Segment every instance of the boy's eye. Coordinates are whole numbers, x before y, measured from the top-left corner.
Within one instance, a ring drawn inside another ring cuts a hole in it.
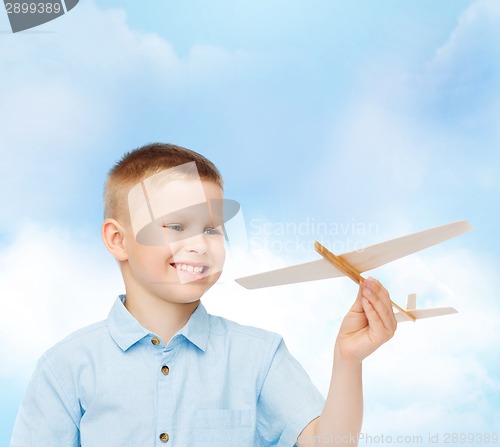
[[[163,227],[164,228],[170,229],[176,231],[182,231],[183,229],[182,225],[178,224],[164,224]]]
[[[219,235],[223,233],[219,230],[220,229],[215,228],[206,228],[205,231],[206,234],[211,235]]]
[[[163,224],[162,227],[176,232],[182,232],[187,230],[180,224]],[[223,233],[217,228],[216,228],[209,227],[205,228],[204,233],[208,235],[219,235]]]

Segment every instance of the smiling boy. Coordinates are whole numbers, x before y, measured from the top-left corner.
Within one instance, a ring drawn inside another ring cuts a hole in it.
[[[211,169],[211,177],[200,177],[195,161],[165,168],[168,164],[162,165],[162,170],[144,178],[133,178],[132,182],[141,181],[133,187],[123,185],[124,179],[116,180],[121,172],[118,168],[109,177],[107,191],[111,190],[119,182],[122,194],[128,196],[127,205],[120,209],[116,207],[106,211],[107,218],[102,227],[103,240],[107,248],[119,263],[126,290],[125,308],[145,327],[159,335],[166,344],[187,321],[200,302],[200,298],[220,277],[225,257],[220,207],[223,200],[222,181],[218,172],[206,162]],[[134,154],[151,153],[152,149],[145,148]],[[180,149],[172,148],[171,152]]]
[[[224,261],[223,224],[234,212],[223,197],[222,178],[214,165],[200,154],[174,145],[152,144],[126,154],[109,173],[105,191],[105,220],[102,227],[102,237],[107,249],[118,262],[127,292],[116,299],[107,319],[73,333],[46,352],[39,361],[19,410],[11,440],[11,447],[75,447],[154,446],[193,447],[298,446],[355,444],[361,427],[362,409],[361,363],[363,359],[394,335],[396,323],[387,291],[371,277],[362,284],[355,302],[343,321],[333,350],[334,366],[326,403],[299,363],[289,354],[281,335],[261,329],[242,325],[207,313],[199,298],[219,279]]]

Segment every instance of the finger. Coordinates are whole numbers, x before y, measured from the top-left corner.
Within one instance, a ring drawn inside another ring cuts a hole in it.
[[[383,324],[380,317],[371,303],[367,299],[363,297],[361,301],[363,306],[364,311],[367,318],[370,330],[371,336],[372,341],[376,343],[381,343],[378,341],[384,338],[383,334],[384,334],[388,331]]]
[[[356,299],[353,304],[350,310],[354,312],[358,312],[359,313],[364,311],[361,301],[362,297],[362,284],[360,284],[360,285]]]
[[[397,320],[393,308],[393,304],[390,297],[389,293],[385,287],[377,280],[375,278],[369,277],[378,288],[378,289],[383,295],[383,300],[385,300],[388,310],[387,319],[384,319],[385,323],[387,328],[388,327],[394,331],[397,326]]]
[[[369,327],[369,337],[373,344],[378,347],[390,339],[394,335],[394,330],[387,329],[382,320],[380,316],[370,302],[364,297],[362,300],[365,311],[365,315],[367,316]]]
[[[372,279],[372,282],[368,284],[369,290],[373,293],[368,298],[371,304],[372,304],[379,315],[385,327],[393,333],[397,327],[397,323],[392,306],[393,305],[388,292],[377,280]]]
[[[368,278],[365,282],[366,286],[364,287],[362,292],[364,297],[367,298],[370,303],[374,308],[386,329],[393,332],[397,324],[388,292],[379,282],[372,278]]]
[[[370,278],[367,278],[368,283],[367,284],[370,288],[370,289],[384,297],[387,301],[388,302],[390,302],[390,298],[389,293],[387,290],[379,281],[372,277],[368,277]]]

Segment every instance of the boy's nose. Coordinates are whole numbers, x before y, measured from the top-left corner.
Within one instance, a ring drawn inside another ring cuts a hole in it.
[[[184,242],[184,247],[187,252],[195,252],[199,254],[206,254],[208,250],[208,245],[206,239],[205,233],[201,233],[188,238]]]

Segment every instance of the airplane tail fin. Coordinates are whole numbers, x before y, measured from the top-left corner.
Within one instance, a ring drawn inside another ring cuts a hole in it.
[[[441,316],[455,313],[459,312],[457,310],[451,307],[442,308],[422,309],[417,309],[416,302],[416,293],[408,295],[406,309],[409,312],[418,319]],[[395,315],[398,322],[412,321],[404,314],[398,311]]]
[[[414,294],[409,294],[407,300],[407,304],[406,308],[407,310],[411,310],[416,309],[416,293],[412,293]]]

